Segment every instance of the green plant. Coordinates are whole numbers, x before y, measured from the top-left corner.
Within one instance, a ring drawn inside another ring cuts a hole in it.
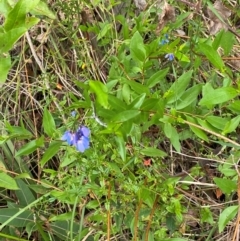
[[[29,16],[28,15],[29,12],[34,15],[41,15],[41,16],[45,15],[49,17],[54,18],[53,14],[47,7],[45,3],[39,0],[34,0],[30,1],[26,0],[20,0],[16,3],[13,1],[7,0],[3,0],[0,4],[0,12],[4,17],[4,21],[1,26],[0,31],[0,39],[1,43],[0,48],[0,73],[1,71],[0,80],[1,85],[6,81],[8,73],[11,67],[11,57],[9,52],[14,46],[18,39],[24,35],[28,30],[39,22],[39,17]]]
[[[159,36],[155,33],[159,11],[154,4],[137,15],[130,6],[124,14],[115,14],[117,3],[113,1],[107,6],[97,1],[91,3],[83,1],[78,8],[79,1],[64,2],[58,1],[55,7],[63,17],[62,22],[52,25],[48,45],[49,52],[44,53],[46,68],[40,68],[42,74],[34,76],[39,84],[34,90],[41,93],[40,104],[40,124],[34,119],[27,122],[22,115],[18,127],[6,117],[3,124],[6,131],[1,137],[1,143],[9,160],[14,156],[14,165],[3,168],[0,178],[10,181],[0,184],[6,197],[2,200],[7,207],[0,211],[0,222],[3,229],[3,237],[16,239],[16,233],[27,240],[37,236],[41,240],[111,240],[164,240],[175,241],[203,239],[214,240],[217,229],[221,233],[235,217],[238,211],[237,206],[227,204],[235,201],[238,188],[238,159],[239,145],[237,139],[239,120],[239,86],[234,72],[226,63],[225,58],[219,54],[218,49],[222,48],[225,57],[233,51],[235,36],[229,32],[220,31],[214,38],[207,37],[198,19],[187,20],[192,12],[183,10],[181,3],[176,3],[180,12],[174,23],[164,23]],[[189,37],[175,34],[175,30],[184,25],[188,30]],[[9,153],[6,144],[22,141],[20,146]],[[219,202],[223,195],[226,202],[218,211],[222,214],[216,213],[215,202]],[[10,189],[17,198],[18,204],[9,199],[6,189]],[[87,144],[81,149],[75,142],[87,140]],[[82,130],[84,125],[91,131],[90,135]],[[221,151],[213,155],[214,150],[220,147]],[[92,7],[97,13],[95,21]],[[220,194],[213,196],[214,190]],[[34,107],[32,113],[35,118]],[[74,69],[69,63],[73,63]],[[90,149],[88,143],[90,137]],[[23,220],[19,226],[19,220]]]

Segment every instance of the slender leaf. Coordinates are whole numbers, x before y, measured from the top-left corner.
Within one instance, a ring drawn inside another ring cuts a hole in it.
[[[56,130],[55,122],[52,115],[51,114],[45,106],[43,116],[43,124],[44,132],[50,137],[52,137],[54,134]]]
[[[4,83],[6,81],[8,73],[11,67],[11,58],[9,54],[6,54],[4,55],[0,53],[0,85]],[[1,48],[1,43],[0,45],[0,50]],[[1,36],[0,38],[1,40]]]
[[[136,97],[131,103],[128,107],[130,109],[140,109],[140,108],[142,105],[145,99],[146,95],[147,94],[143,93],[142,94]]]
[[[154,87],[157,84],[164,80],[169,70],[169,68],[165,68],[167,69],[163,69],[159,71],[158,71],[151,76],[147,81],[147,86],[150,88]]]
[[[40,162],[41,167],[43,167],[47,162],[48,161],[55,155],[56,155],[56,152],[57,154],[62,144],[62,142],[58,141],[55,142],[52,142],[49,147],[45,152]]]
[[[240,116],[238,116],[232,119],[228,122],[227,122],[223,131],[223,134],[231,133],[232,132],[236,130],[236,129],[239,125],[240,120]]]
[[[123,111],[115,115],[112,119],[112,121],[117,122],[124,122],[129,120],[139,115],[141,112],[137,110],[125,110],[127,111]]]
[[[167,100],[167,104],[170,104],[178,100],[184,93],[191,80],[192,75],[192,71],[188,71],[180,76],[171,86],[167,92],[169,94],[165,94],[165,96]]]
[[[8,14],[6,20],[4,24],[4,29],[7,31],[9,31],[13,29],[21,27],[25,27],[25,22],[26,14],[32,9],[39,3],[39,0],[33,0],[29,1],[23,0],[19,0],[14,7]]]
[[[188,106],[198,99],[198,96],[201,91],[202,85],[194,85],[194,86],[190,88],[181,96],[180,100],[177,101],[175,109],[176,108],[178,110],[182,109]]]
[[[38,148],[43,146],[44,142],[44,141],[43,137],[39,137],[41,138],[32,141],[23,146],[16,154],[15,156],[18,157],[18,156],[27,155],[33,152]]]
[[[2,172],[1,174],[0,172],[0,187],[1,187],[11,190],[17,190],[20,188],[17,185],[16,181],[10,176],[7,174]]]
[[[107,88],[102,82],[98,81],[89,81],[90,90],[94,93],[95,93],[96,97],[97,100],[99,104],[105,108],[109,107],[108,106],[108,92],[107,94],[108,90]]]
[[[13,219],[13,220],[8,223],[8,225],[10,225],[14,227],[26,227],[27,224],[33,222],[34,222],[34,217],[33,212],[29,210],[26,210],[20,214]],[[20,209],[16,208],[3,208],[1,209],[0,210],[0,223],[3,223],[10,219],[10,218],[18,213]]]
[[[223,61],[219,54],[217,52],[213,47],[205,43],[201,43],[200,45],[199,43],[199,50],[202,51],[209,61],[217,68],[222,71],[223,71],[225,66]]]
[[[171,143],[178,153],[179,151],[180,153],[181,146],[179,140],[179,135],[176,129],[169,123],[165,123],[164,126],[164,132],[166,136],[170,139]]]
[[[226,125],[228,121],[228,119],[222,117],[216,116],[208,116],[206,119],[208,123],[209,123],[214,127],[220,130],[223,130]]]
[[[232,87],[221,87],[223,88],[215,89],[205,94],[201,100],[200,99],[199,105],[204,106],[209,106],[223,103],[233,99],[238,95],[238,91]]]
[[[218,224],[219,233],[221,233],[224,229],[228,223],[230,221],[235,218],[235,217],[237,213],[239,208],[238,205],[235,205],[228,207],[224,209],[224,211],[220,214]]]
[[[143,39],[138,31],[136,31],[133,36],[130,43],[130,50],[131,56],[134,60],[142,62],[145,60],[146,56],[146,51],[144,46]]]
[[[145,148],[140,151],[141,154],[152,157],[164,157],[168,155],[165,153],[165,152],[155,148],[149,147]]]
[[[194,126],[190,125],[190,128],[193,132],[194,133],[201,139],[208,142],[208,138],[204,131],[203,131],[200,129]],[[198,124],[197,120],[194,119],[194,118],[187,116],[186,115],[187,120],[192,123],[194,124]]]
[[[28,205],[34,201],[35,201],[36,198],[34,196],[32,192],[29,188],[29,187],[23,180],[19,179],[16,180],[18,187],[19,185],[19,189],[15,191],[17,197],[20,205],[24,207]]]
[[[122,137],[118,137],[120,136],[116,137],[116,141],[118,146],[118,152],[120,155],[124,163],[126,160],[126,146],[125,142]]]

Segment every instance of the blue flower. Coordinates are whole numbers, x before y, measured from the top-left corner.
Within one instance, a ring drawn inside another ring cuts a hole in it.
[[[66,131],[62,137],[61,139],[64,141],[66,141],[69,145],[73,145],[74,133],[69,132],[71,131]]]
[[[165,34],[163,39],[159,42],[160,45],[164,45],[169,43],[168,34]]]
[[[165,58],[170,61],[173,61],[174,59],[174,54],[173,53],[169,53],[165,55]]]
[[[70,146],[75,146],[78,151],[83,152],[90,147],[89,146],[90,141],[89,139],[90,131],[87,127],[83,126],[81,126],[75,131],[77,132],[66,131],[62,137],[62,140],[67,142]]]
[[[74,117],[76,117],[77,113],[75,110],[71,112],[71,116]]]
[[[160,41],[160,45],[164,45],[169,43],[169,40],[167,39],[163,39]]]

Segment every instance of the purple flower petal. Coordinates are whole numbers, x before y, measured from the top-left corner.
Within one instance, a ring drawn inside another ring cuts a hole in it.
[[[167,59],[170,61],[173,61],[174,59],[174,54],[172,53],[168,53],[170,54],[166,54],[165,57]]]
[[[62,137],[61,139],[64,141],[66,141],[69,145],[73,145],[73,135],[70,131],[66,131]]]
[[[83,126],[80,126],[75,133],[73,133],[70,131],[66,131],[62,137],[63,142],[64,141],[67,141],[68,144],[71,145],[75,146],[78,151],[83,152],[87,149],[88,149],[90,145],[89,134],[90,136],[90,131],[87,127]]]
[[[90,144],[89,139],[89,138],[83,136],[82,138],[83,144],[86,150],[87,149],[89,148],[89,142]]]
[[[83,126],[81,128],[82,135],[86,137],[89,137],[90,133],[90,131],[87,127]]]
[[[89,148],[89,142],[88,138],[83,137],[82,139],[81,137],[81,139],[77,141],[76,147],[78,151],[83,152],[87,149]]]

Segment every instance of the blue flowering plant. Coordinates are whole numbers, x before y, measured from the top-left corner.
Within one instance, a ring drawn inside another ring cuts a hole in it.
[[[169,41],[168,34],[164,34],[164,39],[163,37],[159,43],[159,45],[165,45],[169,43]]]
[[[164,36],[159,43],[160,46],[164,46],[169,44],[170,40],[169,42],[169,38],[168,34],[164,34]],[[172,53],[168,53],[165,55],[165,59],[167,59],[169,61],[173,61],[174,59],[174,54]],[[168,50],[168,47],[167,48]]]
[[[90,131],[87,127],[83,126],[79,126],[77,130],[75,132],[68,130],[64,133],[61,139],[64,141],[65,141],[71,146],[75,146],[78,151],[83,153],[85,150],[89,148],[90,141],[89,137],[90,135]]]
[[[174,54],[173,53],[169,53],[165,55],[165,58],[169,61],[173,61],[174,59]]]

